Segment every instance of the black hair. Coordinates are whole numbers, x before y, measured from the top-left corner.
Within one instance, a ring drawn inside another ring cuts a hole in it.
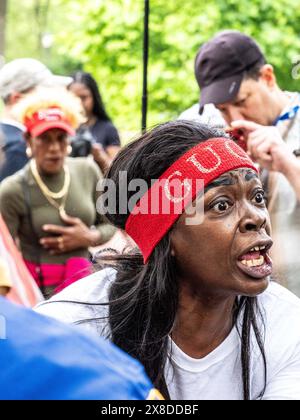
[[[93,99],[93,108],[92,113],[100,120],[111,121],[110,117],[106,111],[98,86],[96,81],[90,73],[85,72],[81,71],[77,71],[72,75],[73,81],[69,86],[70,88],[73,83],[79,83],[85,85],[90,91],[92,95]]]
[[[259,79],[261,70],[262,68],[266,63],[266,59],[263,57],[260,58],[260,59],[246,69],[244,77],[244,80],[250,79],[257,80]]]
[[[103,267],[111,264],[117,271],[116,280],[112,283],[109,293],[109,323],[112,341],[126,352],[141,362],[153,383],[168,398],[168,392],[164,378],[164,371],[168,356],[169,337],[173,329],[179,305],[179,287],[175,265],[170,252],[170,231],[164,237],[153,251],[148,263],[144,265],[142,256],[137,249],[127,254],[106,256],[98,260]],[[117,201],[119,196],[119,171],[127,171],[127,182],[139,178],[144,179],[150,187],[152,179],[158,179],[164,171],[190,149],[199,143],[215,137],[226,136],[223,131],[199,123],[184,121],[176,121],[163,124],[146,133],[123,149],[115,159],[105,178],[115,181],[117,188]],[[253,331],[264,362],[264,380],[266,385],[266,362],[260,321],[264,319],[260,311],[256,297],[238,297],[232,314],[235,326],[240,329],[242,378],[243,382],[244,399],[248,401],[251,397],[250,385],[251,379],[251,332]],[[106,214],[109,221],[118,228],[124,229],[128,216],[128,214]],[[128,200],[135,193],[128,191]],[[239,328],[238,319],[242,319],[242,324]],[[265,385],[261,395],[265,392]]]

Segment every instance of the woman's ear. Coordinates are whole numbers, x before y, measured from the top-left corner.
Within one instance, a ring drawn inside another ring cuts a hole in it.
[[[29,133],[27,132],[26,131],[23,135],[27,145],[28,146],[32,147],[31,146],[31,137]]]
[[[72,151],[72,149],[71,140],[69,136],[67,139],[66,155],[67,157],[71,155]]]
[[[26,148],[26,154],[29,159],[33,157],[32,149],[31,144],[32,146],[32,141],[31,137],[29,133],[24,133],[24,138],[26,142],[27,147]]]

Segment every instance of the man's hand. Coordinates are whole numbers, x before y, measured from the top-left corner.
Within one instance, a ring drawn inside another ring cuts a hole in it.
[[[263,126],[250,121],[242,120],[231,122],[231,126],[236,129],[241,129],[243,132],[247,143],[248,153],[252,159],[262,167],[271,171],[275,171],[285,173],[288,169],[291,159],[294,160],[295,156],[289,151],[278,129],[272,126]]]
[[[48,233],[52,233],[53,236],[41,239],[40,242],[45,249],[48,249],[51,255],[60,255],[74,250],[87,248],[96,244],[100,238],[100,234],[96,229],[95,231],[91,230],[78,218],[67,216],[61,217],[68,226],[64,227],[56,225],[44,225],[43,230]]]

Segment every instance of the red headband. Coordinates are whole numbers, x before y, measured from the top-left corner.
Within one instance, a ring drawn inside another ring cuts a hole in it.
[[[62,110],[58,107],[49,107],[51,108],[43,109],[34,113],[30,118],[28,117],[25,118],[24,124],[27,130],[33,137],[37,137],[50,129],[59,128],[65,131],[72,136],[76,133],[72,127],[71,123]]]
[[[147,262],[153,250],[184,211],[188,204],[190,204],[204,188],[206,186],[226,172],[240,168],[249,168],[259,172],[249,157],[235,142],[226,138],[214,138],[199,144],[180,157],[175,163],[170,166],[152,186],[136,205],[128,218],[125,229],[139,247],[143,255],[145,264]],[[170,183],[174,180],[187,190],[186,195],[180,197],[172,195]],[[140,209],[157,209],[154,211],[146,211],[146,214],[142,214]],[[169,208],[168,214],[164,214],[162,209]],[[202,182],[195,182],[198,180],[202,180]],[[164,207],[167,203],[168,207]]]

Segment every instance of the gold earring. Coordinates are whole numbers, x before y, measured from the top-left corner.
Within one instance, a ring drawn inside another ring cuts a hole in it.
[[[175,257],[175,252],[172,248],[171,252],[171,256],[174,257]]]
[[[28,158],[28,159],[32,158],[32,151],[30,147],[27,147],[26,150],[26,154]]]

